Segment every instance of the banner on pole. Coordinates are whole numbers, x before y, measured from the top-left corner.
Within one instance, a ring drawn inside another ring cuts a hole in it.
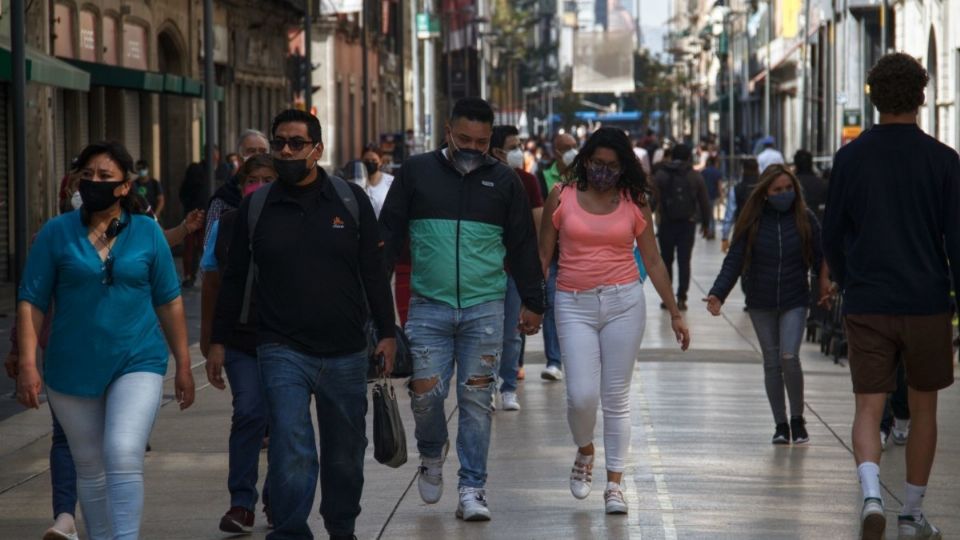
[[[635,46],[635,34],[631,31],[620,31],[594,32],[576,31],[574,42],[573,91],[577,93],[631,93],[635,90],[633,53]]]

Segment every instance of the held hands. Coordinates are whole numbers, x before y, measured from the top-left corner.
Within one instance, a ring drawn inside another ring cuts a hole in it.
[[[832,309],[834,300],[836,299],[839,294],[839,288],[836,283],[832,283],[829,279],[820,279],[820,300],[818,301],[818,305],[828,310]]]
[[[375,356],[382,359],[383,362],[382,367],[384,377],[388,377],[391,375],[394,368],[395,357],[397,348],[397,343],[395,338],[386,338],[380,340],[375,351]]]
[[[714,316],[719,316],[721,313],[722,303],[719,298],[714,295],[711,295],[706,298],[702,300],[707,303],[707,310]]]
[[[518,330],[525,335],[534,335],[538,333],[541,327],[542,319],[542,315],[537,314],[530,311],[524,306],[521,306],[520,318],[518,326]]]

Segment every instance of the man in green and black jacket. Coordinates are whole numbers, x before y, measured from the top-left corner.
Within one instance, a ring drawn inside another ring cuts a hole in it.
[[[516,280],[523,305],[518,325],[529,336],[539,331],[544,305],[544,283],[530,207],[518,176],[507,165],[488,155],[494,115],[489,105],[479,98],[464,98],[457,102],[447,126],[447,146],[435,151],[406,159],[389,192],[379,219],[389,271],[408,237],[412,265],[410,306],[406,329],[414,357],[414,373],[410,385],[418,446],[421,456],[419,487],[424,502],[437,503],[442,493],[442,468],[449,442],[444,405],[455,366],[459,414],[457,450],[460,463],[458,517],[472,522],[491,519],[485,496],[486,465],[491,425],[491,403],[502,346],[504,301],[507,285],[505,262]]]

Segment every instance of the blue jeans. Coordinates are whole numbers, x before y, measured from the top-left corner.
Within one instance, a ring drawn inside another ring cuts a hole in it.
[[[258,497],[257,485],[260,453],[267,426],[267,408],[256,357],[231,348],[227,348],[224,367],[230,384],[233,410],[229,443],[229,461],[228,486],[231,496],[231,506],[239,506],[254,512]],[[268,504],[268,492],[269,478],[265,482],[263,495],[264,505]]]
[[[431,381],[433,386],[424,393],[411,392],[411,404],[416,424],[415,433],[421,458],[439,458],[449,437],[444,406],[455,366],[457,373],[457,398],[459,409],[457,448],[460,464],[459,487],[484,488],[487,476],[486,468],[491,426],[491,398],[496,387],[496,376],[503,340],[504,310],[503,301],[492,301],[468,308],[459,309],[420,297],[412,297],[405,331],[410,341],[414,364],[413,381]]]
[[[367,410],[367,360],[365,351],[337,357],[317,357],[304,354],[280,344],[267,344],[258,348],[261,378],[269,410],[270,444],[268,450],[270,506],[275,528],[267,537],[271,540],[314,539],[307,522],[312,508],[319,474],[322,496],[319,510],[329,535],[352,535],[359,512],[364,479],[363,472],[364,456],[367,445],[365,418]],[[319,426],[320,454],[319,462],[310,408],[311,398],[315,399]]]
[[[518,375],[523,346],[523,335],[519,332],[518,324],[521,307],[521,300],[514,278],[508,276],[506,297],[504,303],[504,314],[502,356],[500,362],[499,375],[501,381],[500,392],[516,392]]]
[[[807,307],[801,307],[784,311],[751,309],[748,312],[756,332],[763,356],[766,392],[776,424],[787,423],[784,386],[789,397],[791,417],[803,416],[804,390],[804,380],[799,357],[800,349],[806,328]]]
[[[555,318],[554,305],[555,307],[556,286],[558,270],[558,264],[555,260],[549,267],[549,274],[545,284],[546,302],[546,308],[543,318],[543,336],[547,366],[554,366],[561,369],[561,353]]]
[[[66,513],[76,517],[77,493],[77,475],[67,438],[56,416],[51,409],[53,425],[52,443],[49,456],[51,474],[52,500],[54,519],[61,514]]]
[[[86,524],[87,536],[92,540],[135,540],[139,538],[144,499],[143,469],[145,448],[159,408],[162,395],[163,377],[157,373],[133,372],[119,377],[108,386],[105,395],[95,398],[79,397],[60,393],[47,387],[49,401],[67,436],[78,476],[77,489]]]

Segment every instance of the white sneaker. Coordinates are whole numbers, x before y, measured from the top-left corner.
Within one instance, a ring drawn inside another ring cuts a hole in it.
[[[519,404],[516,392],[504,392],[501,394],[502,406],[504,411],[519,411],[521,408],[520,404]]]
[[[456,513],[456,517],[465,521],[488,521],[492,518],[485,496],[485,490],[481,488],[461,487],[459,490],[459,501]]]
[[[627,514],[627,505],[624,498],[621,485],[613,482],[608,482],[607,487],[604,493],[605,507],[606,514]]]
[[[421,466],[419,467],[418,482],[418,487],[420,495],[423,501],[428,504],[433,504],[437,502],[441,499],[443,490],[443,484],[442,469],[449,447],[449,440],[444,447],[442,454],[439,458],[421,458]]]
[[[883,540],[886,522],[883,505],[881,500],[876,498],[866,498],[864,502],[860,517],[861,521],[860,536],[861,540]]]
[[[76,528],[74,517],[67,513],[62,513],[56,517],[54,525],[44,533],[43,540],[78,540],[79,538]]]
[[[942,534],[940,530],[934,526],[923,516],[918,520],[911,515],[900,515],[898,521],[898,540],[942,540]]]
[[[562,370],[555,366],[550,365],[545,368],[541,373],[541,378],[545,380],[554,381],[559,381],[563,380],[563,374]]]
[[[497,408],[496,401],[497,392],[495,391],[491,393],[491,399],[490,408],[491,412],[496,412]]]
[[[910,419],[904,420],[894,418],[894,424],[891,435],[895,444],[901,446],[907,444],[910,427]]]
[[[570,490],[574,497],[581,500],[586,498],[592,490],[592,469],[594,461],[594,455],[583,455],[578,450],[570,476]]]

